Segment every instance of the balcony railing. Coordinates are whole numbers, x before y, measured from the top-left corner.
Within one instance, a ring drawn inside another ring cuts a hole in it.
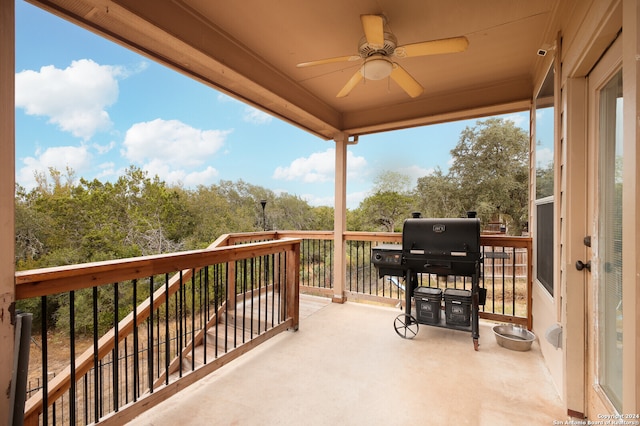
[[[84,424],[95,423],[118,424],[132,418],[283,330],[298,327],[298,291],[332,297],[334,290],[334,257],[333,231],[280,231],[225,235],[206,250],[20,272],[16,273],[16,299],[39,298],[40,312],[33,316],[41,318],[40,331],[34,337],[38,350],[32,350],[31,371],[34,383],[41,383],[40,389],[34,389],[25,407],[25,424]],[[531,238],[482,235],[483,261],[481,284],[487,291],[487,300],[480,313],[482,318],[531,326]],[[401,234],[348,232],[344,235],[347,267],[344,291],[348,300],[400,305],[404,303],[404,282],[394,277],[379,277],[370,260],[372,246],[383,243],[401,243]],[[462,277],[439,278],[428,274],[421,274],[420,285],[462,288],[471,286],[470,279]],[[63,299],[68,308],[66,328],[51,332],[49,307]],[[77,318],[87,308],[93,318],[90,325],[81,327]],[[112,321],[104,323],[104,311],[111,312]]]
[[[181,253],[20,272],[16,273],[16,299],[40,298],[40,336],[33,336],[40,350],[41,361],[29,364],[39,366],[42,388],[26,401],[25,424],[87,424],[92,423],[119,424],[136,416],[146,407],[154,405],[281,331],[298,326],[299,240],[283,239],[278,241],[262,242]],[[64,310],[66,329],[51,330],[48,310],[52,303],[63,304],[69,307]],[[79,328],[78,319],[83,310],[89,310],[93,319],[89,330]],[[103,332],[105,312],[110,312],[112,328]],[[123,319],[119,312],[128,313]]]
[[[482,234],[480,240],[482,248],[483,264],[481,269],[480,286],[487,290],[486,304],[480,307],[480,317],[489,320],[519,324],[531,328],[532,253],[532,239],[528,237],[518,237],[490,234]],[[388,304],[404,304],[404,279],[387,276],[380,278],[371,262],[371,250],[375,245],[390,243],[402,244],[402,233],[382,233],[346,232],[344,236],[346,247],[347,266],[345,288],[347,299],[354,301],[366,301]],[[302,238],[300,282],[301,292],[331,296],[333,287],[333,232],[295,233],[287,232],[277,232],[280,236]],[[449,277],[445,280],[431,274],[419,274],[419,284],[424,286],[445,288],[449,287],[471,289],[471,279],[464,277]]]

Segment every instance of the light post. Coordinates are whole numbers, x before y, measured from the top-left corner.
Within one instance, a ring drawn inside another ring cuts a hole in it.
[[[267,200],[264,199],[260,201],[262,207],[263,219],[263,230],[266,231],[266,227],[265,210]]]

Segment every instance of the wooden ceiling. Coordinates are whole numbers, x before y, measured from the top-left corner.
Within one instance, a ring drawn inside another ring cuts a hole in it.
[[[545,60],[536,53],[540,47],[553,45],[561,0],[334,0],[313,1],[295,0],[147,0],[28,0],[34,4],[192,77],[206,84],[326,139],[345,133],[350,136],[526,109],[533,95],[533,79]],[[424,93],[412,99],[391,79],[363,80],[344,98],[335,96],[359,68],[361,61],[335,63],[303,68],[295,67],[298,63],[325,58],[358,54],[358,43],[364,34],[360,18],[361,14],[382,14],[400,45],[465,35],[470,44],[465,52],[396,59],[424,88]]]

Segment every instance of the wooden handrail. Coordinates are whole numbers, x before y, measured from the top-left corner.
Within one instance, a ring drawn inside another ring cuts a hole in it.
[[[47,268],[15,272],[16,300],[62,293],[117,282],[121,282],[137,278],[202,267],[216,263],[224,263],[271,254],[291,245],[294,240],[290,239],[282,239],[235,246],[217,247],[184,252],[133,258]]]

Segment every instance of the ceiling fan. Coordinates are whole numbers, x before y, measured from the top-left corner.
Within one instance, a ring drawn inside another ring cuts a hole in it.
[[[300,63],[296,67],[306,67],[331,63],[364,60],[360,68],[340,91],[336,97],[345,97],[362,79],[379,80],[390,76],[410,97],[417,97],[423,92],[423,88],[408,72],[391,58],[398,58],[413,57],[438,54],[462,52],[468,48],[468,40],[464,36],[414,43],[401,46],[397,46],[397,40],[393,33],[385,30],[386,18],[381,15],[361,15],[361,20],[365,35],[360,41],[358,49],[358,55],[344,56]]]

